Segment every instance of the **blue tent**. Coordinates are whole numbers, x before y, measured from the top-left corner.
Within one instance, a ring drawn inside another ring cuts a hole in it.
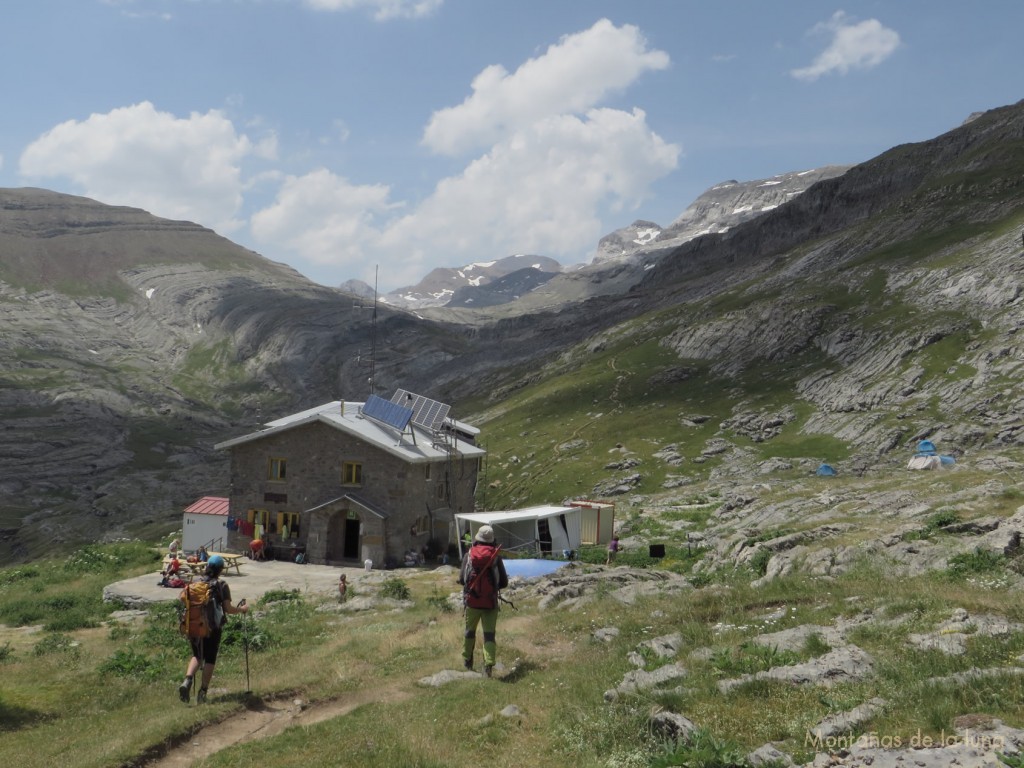
[[[818,468],[815,475],[822,476],[835,476],[836,472],[834,468],[828,464],[822,463]]]
[[[936,447],[930,440],[922,440],[918,442],[917,449],[917,455],[936,455]]]

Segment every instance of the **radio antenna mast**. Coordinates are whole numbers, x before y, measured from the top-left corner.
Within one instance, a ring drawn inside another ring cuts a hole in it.
[[[378,295],[377,291],[379,264],[375,268],[374,299],[371,323],[371,344],[370,363],[369,386],[369,393],[374,395],[375,359],[377,312]]]

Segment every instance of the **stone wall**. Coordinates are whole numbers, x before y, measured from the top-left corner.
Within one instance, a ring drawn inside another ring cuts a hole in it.
[[[446,543],[453,512],[473,511],[478,461],[455,459],[451,462],[409,463],[393,454],[325,424],[315,422],[232,447],[230,506],[232,516],[246,520],[250,509],[267,510],[274,525],[269,532],[270,544],[279,544],[281,532],[275,529],[278,512],[299,513],[298,535],[288,540],[306,548],[311,562],[338,562],[346,518],[358,516],[360,541],[357,556],[350,547],[344,560],[373,559],[375,566],[400,561],[407,548],[420,551],[432,537]],[[344,462],[360,463],[363,481],[358,485],[343,484],[342,470]],[[269,479],[270,459],[282,459],[287,463],[284,480]],[[367,504],[342,499],[349,493]],[[333,549],[328,537],[335,537]]]

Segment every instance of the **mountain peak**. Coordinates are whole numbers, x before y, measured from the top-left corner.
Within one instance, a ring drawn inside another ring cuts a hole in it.
[[[642,220],[608,234],[599,241],[593,263],[597,264],[627,259],[652,250],[662,251],[673,248],[702,235],[725,232],[737,225],[769,211],[801,194],[816,182],[844,174],[851,166],[826,166],[822,168],[780,174],[769,178],[743,182],[732,179],[720,182],[704,192],[666,228],[655,223]]]

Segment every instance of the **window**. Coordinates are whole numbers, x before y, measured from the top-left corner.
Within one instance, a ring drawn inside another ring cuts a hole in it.
[[[268,460],[268,479],[272,481],[284,481],[286,478],[286,459],[282,458],[275,458],[273,457]]]
[[[283,538],[298,538],[300,533],[299,528],[299,522],[300,516],[298,512],[279,512],[277,516],[277,528]]]
[[[247,512],[247,519],[250,524],[263,526],[264,530],[267,530],[270,522],[270,512],[265,509],[249,509]]]
[[[425,480],[428,481],[431,479],[431,469],[432,465],[428,463],[424,467]]]
[[[343,462],[342,469],[342,485],[362,485],[362,467],[361,463],[355,462]]]

